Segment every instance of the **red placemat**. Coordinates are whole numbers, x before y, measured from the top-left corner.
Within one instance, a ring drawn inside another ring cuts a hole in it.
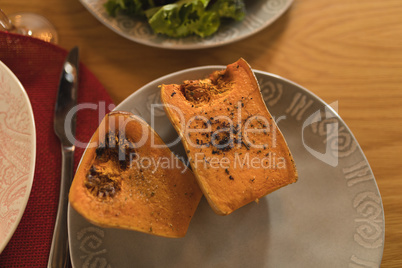
[[[57,46],[34,38],[7,33],[0,31],[0,60],[10,68],[18,78],[26,90],[32,105],[35,121],[37,142],[36,163],[33,185],[27,206],[19,225],[12,238],[0,256],[0,267],[46,267],[51,243],[57,208],[60,184],[61,162],[61,150],[60,143],[53,131],[53,115],[59,80],[63,64],[68,52],[64,49]],[[114,106],[110,97],[94,75],[81,62],[79,72],[79,79],[78,102],[82,109],[77,113],[77,126],[76,139],[81,143],[87,143],[106,112],[110,111]],[[75,157],[75,165],[76,167],[84,150],[82,146],[76,148]]]

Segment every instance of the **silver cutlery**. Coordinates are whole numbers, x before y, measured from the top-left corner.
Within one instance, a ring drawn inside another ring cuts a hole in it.
[[[61,179],[59,199],[57,215],[54,229],[52,242],[48,262],[48,267],[66,267],[70,264],[69,255],[67,224],[68,191],[70,187],[73,175],[74,153],[75,148],[74,144],[76,124],[76,118],[75,114],[77,102],[78,78],[79,54],[78,47],[74,47],[69,53],[64,64],[60,79],[58,93],[55,107],[54,120],[54,130],[61,142],[62,156]]]

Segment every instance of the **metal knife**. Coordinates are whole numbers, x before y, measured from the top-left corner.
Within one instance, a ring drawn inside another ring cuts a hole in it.
[[[54,229],[52,242],[48,262],[48,267],[66,267],[70,264],[67,223],[68,194],[73,175],[74,153],[75,148],[74,144],[76,125],[76,118],[78,81],[79,52],[78,47],[74,47],[69,53],[64,63],[60,79],[57,98],[55,106],[54,121],[54,130],[61,142],[62,156],[61,178],[60,191],[57,215]]]

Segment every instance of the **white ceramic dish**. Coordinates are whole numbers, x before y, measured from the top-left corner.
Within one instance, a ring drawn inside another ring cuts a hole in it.
[[[294,0],[246,0],[246,16],[242,22],[233,22],[222,25],[216,34],[206,38],[202,38],[194,36],[183,38],[171,38],[154,34],[149,26],[146,22],[137,19],[133,19],[123,15],[119,15],[114,18],[108,15],[103,5],[108,0],[79,0],[96,18],[106,26],[120,35],[130,40],[146,45],[156,47],[172,49],[195,49],[219,46],[243,39],[260,31],[272,23],[286,11]]]
[[[180,239],[168,239],[132,231],[101,228],[90,224],[71,208],[68,217],[72,262],[75,267],[92,267],[95,263],[102,267],[309,267],[379,267],[384,247],[384,218],[382,202],[372,171],[360,147],[348,128],[336,112],[311,92],[285,79],[265,72],[255,71],[266,104],[284,135],[293,154],[299,174],[299,181],[266,196],[257,203],[248,204],[228,216],[217,216],[203,198],[190,225],[187,235]],[[128,111],[140,116],[152,125],[166,143],[176,140],[177,135],[161,107],[152,110],[152,104],[160,103],[159,84],[180,83],[184,80],[202,78],[214,70],[224,68],[224,66],[207,66],[182,71],[162,77],[144,86],[117,106],[116,110]],[[184,157],[183,149],[181,144],[171,148],[176,153]]]
[[[8,243],[15,231],[21,219],[28,201],[33,181],[36,155],[36,139],[35,126],[32,108],[28,97],[22,85],[18,79],[6,65],[0,61],[0,253]]]

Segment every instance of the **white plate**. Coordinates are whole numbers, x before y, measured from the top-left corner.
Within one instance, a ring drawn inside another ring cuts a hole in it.
[[[294,0],[245,0],[246,10],[246,16],[243,21],[239,22],[234,21],[221,25],[220,29],[212,36],[205,38],[201,38],[196,36],[192,36],[183,38],[171,38],[164,36],[155,34],[147,23],[141,20],[131,18],[123,15],[119,15],[114,18],[108,15],[103,5],[108,0],[79,0],[97,19],[112,30],[124,37],[130,40],[149,46],[173,49],[195,49],[219,46],[240,40],[258,32],[272,23],[286,11]]]
[[[372,171],[360,147],[348,128],[339,116],[320,99],[307,90],[285,79],[265,72],[255,71],[265,101],[283,133],[293,154],[299,174],[299,181],[266,196],[257,203],[248,204],[228,216],[217,216],[203,198],[190,225],[187,235],[180,239],[169,239],[131,231],[102,228],[92,225],[70,208],[68,223],[69,227],[72,263],[77,267],[91,267],[94,263],[102,267],[309,267],[378,267],[381,261],[384,244],[384,218],[382,202]],[[151,118],[151,104],[160,103],[159,84],[180,83],[184,80],[203,78],[214,70],[224,68],[224,66],[207,66],[177,72],[158,79],[146,85],[122,102],[116,109],[135,113],[149,122],[167,143],[174,140],[178,136],[162,109],[155,109]],[[184,157],[180,143],[172,150]]]
[[[22,85],[17,78],[5,64],[0,61],[0,253],[2,252],[14,233],[20,221],[25,209],[30,194],[33,181],[36,155],[36,141],[35,126],[32,108],[28,97]]]

